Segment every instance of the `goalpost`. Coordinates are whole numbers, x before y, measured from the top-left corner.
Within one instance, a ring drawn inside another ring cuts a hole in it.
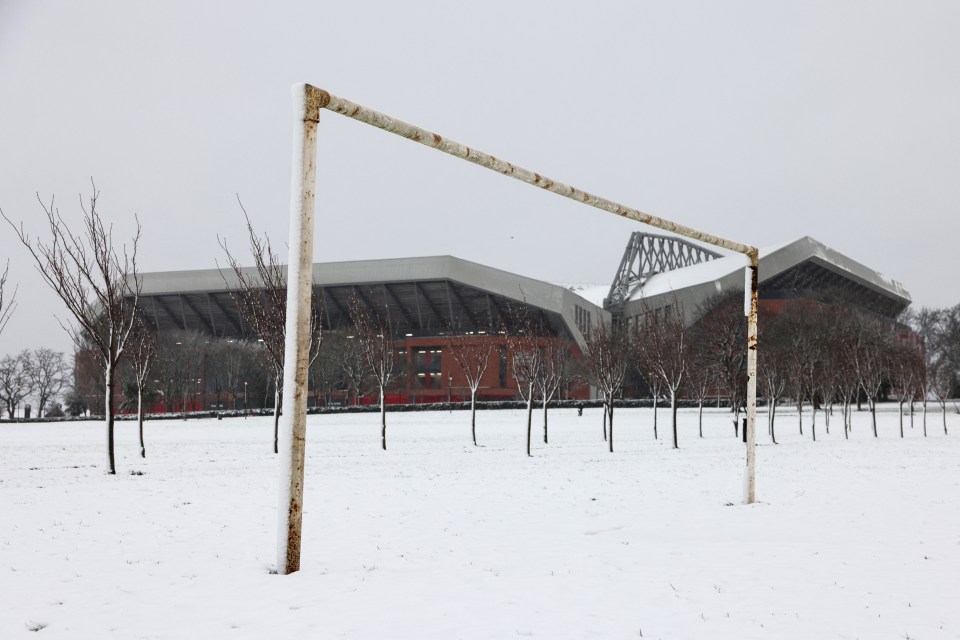
[[[747,260],[745,296],[745,313],[748,318],[747,345],[747,448],[744,481],[744,503],[755,503],[755,452],[758,272],[759,249],[719,237],[617,203],[561,183],[429,131],[333,95],[303,82],[293,86],[295,128],[293,145],[285,355],[280,443],[280,493],[278,515],[278,573],[282,575],[299,570],[300,559],[307,395],[307,373],[309,358],[316,161],[317,126],[321,108],[332,111],[584,204],[689,238],[744,254]]]

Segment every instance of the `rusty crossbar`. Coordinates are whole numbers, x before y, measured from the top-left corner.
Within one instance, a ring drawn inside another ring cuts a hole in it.
[[[287,574],[299,570],[306,414],[306,369],[309,341],[305,338],[312,290],[310,283],[315,179],[316,136],[320,109],[326,109],[389,132],[586,205],[695,240],[744,254],[747,258],[747,289],[745,293],[745,310],[748,317],[747,446],[744,482],[744,503],[755,503],[755,445],[758,279],[759,249],[655,216],[575,188],[440,135],[339,97],[307,84],[293,86],[295,123],[291,207],[290,256],[288,262],[288,286],[283,407],[287,409],[282,415],[278,559],[278,573]]]
[[[435,133],[334,95],[321,89],[310,87],[315,93],[318,108],[323,108],[400,136],[507,176],[592,207],[687,237],[747,255],[756,254],[757,248],[697,230],[687,226],[661,218],[590,193],[529,170]]]

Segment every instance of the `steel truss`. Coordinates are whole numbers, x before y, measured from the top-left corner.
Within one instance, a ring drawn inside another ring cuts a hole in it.
[[[637,231],[632,233],[608,295],[604,302],[604,307],[615,311],[630,298],[633,293],[653,275],[701,263],[721,257],[720,254],[680,238]]]

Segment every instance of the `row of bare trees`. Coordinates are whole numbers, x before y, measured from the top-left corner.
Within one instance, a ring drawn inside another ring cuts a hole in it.
[[[729,381],[729,388],[735,395],[740,388],[740,375],[745,369],[745,359],[741,354],[744,332],[736,316],[729,315],[730,305],[725,299],[709,307],[697,325],[688,328],[681,308],[676,302],[664,308],[654,310],[646,309],[638,318],[619,324],[601,324],[585,329],[581,370],[604,401],[604,436],[610,452],[614,450],[613,426],[614,402],[621,393],[628,376],[632,373],[645,384],[653,400],[653,438],[659,438],[657,406],[662,394],[669,398],[673,447],[678,449],[677,411],[681,395],[697,399],[700,406],[700,434],[702,438],[702,409],[709,390],[716,387],[721,377]],[[740,403],[738,398],[732,403],[738,414]]]
[[[852,407],[865,401],[871,413],[873,436],[877,436],[876,403],[892,396],[900,406],[900,429],[903,436],[905,405],[912,424],[915,402],[922,404],[926,435],[926,408],[928,400],[936,400],[941,406],[945,433],[947,401],[957,393],[957,374],[960,369],[960,308],[905,313],[896,321],[844,304],[801,300],[784,302],[777,311],[764,313],[761,324],[758,389],[768,408],[768,435],[776,443],[776,408],[789,399],[797,408],[799,433],[803,434],[805,405],[810,407],[810,436],[816,440],[817,412],[823,410],[827,433],[835,407],[840,409],[845,437],[849,437]],[[654,402],[653,431],[657,439],[657,402],[662,394],[670,400],[674,449],[679,447],[677,432],[677,400],[681,395],[696,401],[699,407],[699,431],[702,438],[702,410],[709,393],[723,393],[729,398],[735,436],[739,436],[740,414],[746,399],[745,323],[740,293],[710,299],[696,312],[696,321],[689,325],[679,304],[645,312],[631,321],[615,326],[601,324],[586,330],[582,369],[604,402],[604,436],[613,451],[613,407],[632,369],[645,384]]]
[[[70,383],[70,370],[64,359],[64,354],[47,348],[41,348],[34,350],[24,350],[16,355],[5,355],[0,361],[0,402],[10,418],[14,418],[17,407],[22,406],[26,399],[36,398],[36,416],[49,415],[48,405],[53,405],[55,401]]]
[[[141,431],[144,398],[162,391],[166,403],[180,397],[182,407],[193,391],[194,379],[200,392],[238,389],[244,355],[222,344],[206,349],[188,348],[183,341],[202,338],[171,334],[156,336],[137,311],[141,282],[136,265],[141,230],[138,221],[129,243],[114,244],[113,229],[98,212],[99,193],[94,185],[88,201],[82,199],[79,232],[73,232],[53,203],[41,203],[50,236],[44,240],[34,238],[0,211],[34,260],[43,278],[62,300],[70,316],[60,321],[81,352],[94,355],[104,377],[99,387],[106,427],[108,473],[115,473],[114,438],[114,399],[122,361],[140,413],[141,455],[146,455]],[[851,308],[813,303],[790,304],[761,324],[760,388],[770,407],[768,428],[773,439],[776,404],[789,397],[796,404],[802,433],[804,403],[811,404],[811,434],[815,439],[817,410],[826,408],[827,429],[834,404],[842,406],[845,434],[849,433],[850,405],[865,399],[875,419],[876,400],[892,390],[901,404],[919,402],[934,399],[942,406],[946,430],[946,402],[954,394],[960,361],[960,308],[922,311],[897,324]],[[637,373],[654,397],[654,434],[657,438],[656,403],[663,393],[670,397],[674,447],[678,447],[676,402],[681,393],[698,400],[701,407],[711,387],[725,390],[731,403],[735,436],[745,398],[745,324],[736,292],[698,311],[699,320],[689,327],[677,303],[621,326],[600,325],[587,330],[579,372],[599,391],[605,407],[604,436],[613,451],[613,410],[629,371]],[[351,335],[333,335],[335,347],[316,364],[323,345],[319,310],[314,310],[311,373],[315,388],[345,388],[358,398],[366,381],[372,380],[380,393],[381,445],[386,448],[386,390],[404,374],[397,364],[388,313],[360,300],[360,293],[350,305]],[[233,277],[223,276],[248,324],[261,337],[256,352],[260,367],[270,370],[274,395],[274,451],[282,391],[286,293],[286,277],[268,238],[257,235],[247,218],[247,230],[255,269],[243,269],[221,240]],[[544,443],[548,442],[547,407],[573,369],[568,345],[519,315],[507,337],[513,378],[527,405],[527,453],[531,450],[533,405],[538,399],[543,405]],[[494,347],[488,342],[451,337],[449,348],[471,390],[471,408]],[[37,390],[41,412],[49,397],[50,375],[40,382],[28,376],[23,354],[3,359],[3,397],[8,409],[22,400],[23,389]],[[0,279],[0,332],[5,327],[16,301],[3,299],[7,268]],[[214,363],[205,383],[196,372],[203,357]],[[471,438],[476,445],[476,417],[471,411]]]

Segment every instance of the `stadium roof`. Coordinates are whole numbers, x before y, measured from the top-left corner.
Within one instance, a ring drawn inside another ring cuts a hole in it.
[[[354,296],[365,306],[387,314],[396,335],[442,335],[454,327],[463,331],[489,330],[502,323],[511,326],[519,309],[532,314],[552,333],[566,335],[579,342],[583,339],[576,327],[575,306],[589,310],[598,319],[605,312],[590,301],[563,287],[449,256],[428,257],[313,264],[314,290],[322,309],[325,328],[349,325],[349,301]],[[224,337],[255,338],[254,331],[245,323],[229,291],[238,286],[238,279],[231,269],[142,273],[141,307],[159,330],[192,329]],[[245,268],[243,272],[255,282],[260,280],[254,268]]]
[[[768,247],[760,251],[759,277],[761,299],[804,297],[818,299],[838,294],[853,303],[879,314],[894,317],[910,304],[911,298],[902,284],[848,257],[810,237],[804,237],[792,242]],[[624,313],[632,316],[645,303],[652,307],[662,306],[676,295],[689,314],[701,303],[714,294],[744,289],[745,265],[744,256],[731,255],[652,275],[631,292]]]
[[[720,257],[710,252],[699,252],[687,242],[671,247],[672,238],[635,233],[611,290],[626,297],[622,305],[608,302],[606,311],[602,306],[607,287],[598,285],[557,285],[449,256],[442,256],[313,264],[314,289],[326,329],[349,326],[349,307],[351,298],[389,318],[394,335],[415,337],[515,327],[521,312],[541,324],[546,332],[569,337],[583,346],[578,324],[588,317],[593,321],[609,317],[611,310],[631,316],[678,301],[690,322],[710,296],[744,288],[745,259],[740,255]],[[910,296],[901,284],[807,236],[796,241],[760,250],[760,299],[839,297],[874,312],[893,318],[910,303]],[[245,321],[230,293],[239,281],[231,269],[142,273],[141,309],[159,330],[192,329],[217,336],[253,339],[258,337]],[[255,268],[245,268],[244,273],[253,282],[260,281]]]

